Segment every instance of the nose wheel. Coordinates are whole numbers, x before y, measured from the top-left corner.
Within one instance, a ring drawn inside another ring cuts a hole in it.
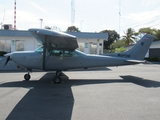
[[[24,75],[24,79],[27,81],[29,81],[31,77],[29,73]]]
[[[24,75],[24,79],[27,81],[29,81],[31,77],[30,74],[31,71],[32,73],[32,70],[27,69],[28,71],[28,73]]]

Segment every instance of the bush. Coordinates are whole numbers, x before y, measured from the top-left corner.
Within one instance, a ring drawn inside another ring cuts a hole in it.
[[[126,50],[126,48],[122,47],[118,48],[117,49],[116,47],[115,52],[125,52]]]
[[[8,53],[4,51],[0,51],[0,56],[4,56],[4,54]]]
[[[159,58],[158,56],[157,61],[160,62],[160,57]]]

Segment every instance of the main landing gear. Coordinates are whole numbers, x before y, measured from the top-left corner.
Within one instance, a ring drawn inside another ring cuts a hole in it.
[[[60,76],[62,75],[62,71],[56,71],[56,75],[53,79],[53,82],[56,84],[60,84],[61,82],[61,77]],[[30,71],[28,71],[28,73],[24,75],[24,79],[27,81],[29,81],[31,77],[30,75]]]
[[[56,71],[56,75],[53,80],[54,83],[57,84],[61,83],[61,77],[60,76],[62,75],[62,71]]]

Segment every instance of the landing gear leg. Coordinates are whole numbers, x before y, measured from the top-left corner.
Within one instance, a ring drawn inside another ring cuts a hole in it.
[[[24,79],[27,81],[29,81],[31,77],[30,75],[30,71],[28,71],[28,73],[24,75]]]
[[[62,73],[62,71],[56,71],[56,75],[53,80],[55,84],[57,84],[61,83],[61,77],[60,77]]]

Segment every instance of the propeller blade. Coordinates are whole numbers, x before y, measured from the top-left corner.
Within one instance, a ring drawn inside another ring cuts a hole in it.
[[[8,56],[4,65],[5,67],[6,65],[10,59],[10,56]]]

